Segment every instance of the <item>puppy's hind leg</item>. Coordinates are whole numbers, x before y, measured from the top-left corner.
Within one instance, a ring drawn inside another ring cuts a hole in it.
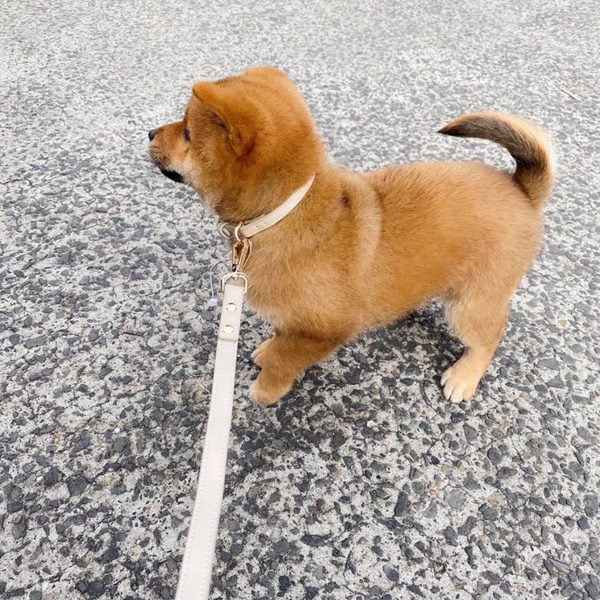
[[[502,337],[505,327],[510,295],[503,294],[501,298],[494,297],[489,293],[470,293],[466,289],[461,295],[448,301],[446,307],[446,315],[450,325],[466,346],[463,356],[442,375],[441,382],[445,398],[457,403],[470,398],[475,394],[478,385]]]

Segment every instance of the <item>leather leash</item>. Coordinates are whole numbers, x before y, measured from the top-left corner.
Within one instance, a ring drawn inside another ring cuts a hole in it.
[[[237,352],[244,296],[248,288],[248,278],[243,269],[252,251],[251,237],[277,223],[293,210],[306,194],[314,181],[314,174],[307,183],[292,194],[285,202],[272,212],[247,223],[240,223],[236,227],[222,221],[217,228],[221,234],[232,242],[232,271],[221,278],[221,288],[224,294],[219,327],[210,406],[201,465],[193,511],[177,587],[176,600],[207,600],[209,596],[214,556],[224,489],[227,453],[232,416]]]
[[[213,561],[224,488],[228,444],[232,415],[237,350],[245,284],[241,281],[232,279],[224,285],[224,297],[219,330],[210,408],[196,497],[184,554],[176,596],[176,600],[203,600],[209,597]]]

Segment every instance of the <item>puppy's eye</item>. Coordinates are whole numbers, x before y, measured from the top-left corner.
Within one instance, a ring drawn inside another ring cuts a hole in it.
[[[190,143],[190,136],[189,131],[187,127],[184,127],[183,133],[185,138],[186,142]]]

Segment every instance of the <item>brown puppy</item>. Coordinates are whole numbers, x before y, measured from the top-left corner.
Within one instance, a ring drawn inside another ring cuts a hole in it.
[[[231,223],[245,222],[272,211],[315,173],[315,181],[300,204],[281,222],[253,238],[253,252],[244,270],[250,278],[249,302],[274,327],[275,335],[257,348],[252,358],[262,369],[251,391],[253,400],[271,405],[288,392],[296,376],[363,330],[393,322],[435,296],[445,302],[448,321],[467,347],[462,357],[441,376],[445,397],[457,403],[472,396],[503,334],[510,298],[535,256],[542,236],[541,206],[553,188],[551,145],[542,131],[524,119],[500,113],[478,113],[457,118],[440,131],[448,135],[485,138],[503,145],[518,163],[513,176],[478,163],[413,164],[383,169],[366,175],[353,174],[327,163],[323,147],[299,92],[285,74],[271,67],[250,68],[240,76],[195,85],[183,119],[150,132],[150,156],[166,175],[194,187],[209,210]]]

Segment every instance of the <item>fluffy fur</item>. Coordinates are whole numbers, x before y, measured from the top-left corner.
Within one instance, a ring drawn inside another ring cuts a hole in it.
[[[444,396],[455,402],[471,398],[504,332],[510,298],[536,255],[542,233],[541,208],[553,185],[550,141],[538,127],[519,117],[498,113],[477,113],[457,118],[440,131],[448,135],[489,139],[505,146],[518,164],[512,176],[479,163],[419,163],[387,168],[360,176],[329,164],[306,105],[290,78],[269,66],[249,69],[239,76],[195,85],[183,120],[156,129],[150,145],[150,156],[164,173],[193,187],[209,209],[223,219],[237,224],[273,210],[315,173],[315,181],[304,199],[283,221],[253,238],[253,251],[245,270],[251,280],[247,298],[256,311],[274,327],[274,336],[261,344],[252,357],[262,369],[250,392],[253,400],[270,405],[286,394],[299,374],[362,331],[395,321],[434,297],[444,300],[448,322],[466,346],[463,356],[441,376]]]

